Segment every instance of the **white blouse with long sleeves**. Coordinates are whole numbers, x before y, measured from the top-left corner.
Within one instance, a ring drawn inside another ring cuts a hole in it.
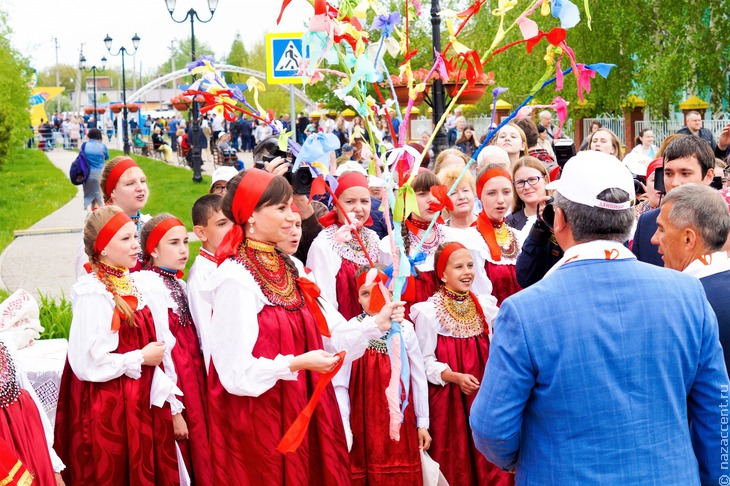
[[[337,297],[336,277],[342,265],[343,255],[347,252],[353,253],[351,260],[360,265],[368,265],[367,259],[360,253],[355,257],[354,252],[343,243],[334,240],[334,234],[337,229],[336,224],[323,229],[314,240],[309,250],[307,258],[307,265],[312,271],[323,296],[335,309],[339,308]],[[378,249],[379,241],[376,233],[368,228],[361,228],[360,234],[364,244],[370,248],[369,256],[374,263],[378,263]]]
[[[258,315],[265,305],[271,305],[249,271],[238,262],[228,259],[221,264],[210,278],[209,291],[203,293],[213,307],[209,338],[211,359],[225,389],[231,394],[243,396],[259,396],[274,386],[278,380],[296,380],[299,373],[290,371],[290,365],[293,355],[277,355],[274,359],[253,357],[252,351],[257,341],[259,328]],[[329,326],[331,338],[323,337],[323,348],[329,352],[347,351],[345,364],[363,355],[369,341],[382,335],[373,318],[368,318],[356,326],[348,322],[324,299],[319,299]]]
[[[426,376],[429,382],[443,387],[446,383],[441,377],[442,372],[451,369],[448,364],[440,362],[436,359],[435,352],[439,335],[450,337],[459,338],[453,335],[450,330],[446,329],[439,320],[433,298],[425,302],[414,304],[411,308],[410,317],[415,326],[417,336],[424,362]],[[498,310],[496,297],[490,295],[477,295],[478,300],[484,312],[485,319],[489,328],[488,333],[491,337],[491,332]]]
[[[208,341],[208,335],[212,314],[212,308],[209,302],[204,298],[203,294],[208,287],[210,276],[213,274],[217,267],[216,263],[198,254],[190,270],[187,281],[187,292],[189,309],[197,330],[204,359],[205,367],[207,373],[209,367],[210,353],[210,349]]]
[[[403,321],[401,328],[410,367],[412,389],[410,401],[413,405],[416,418],[417,428],[429,428],[429,416],[428,383],[423,358],[413,324],[408,321]],[[352,363],[346,363],[332,380],[346,431],[351,431],[350,422],[350,401],[349,388],[351,379]],[[356,317],[349,321],[359,325],[358,317]]]
[[[172,350],[175,345],[176,340],[169,328],[169,319],[168,308],[177,312],[177,305],[172,298],[170,291],[165,285],[160,275],[151,271],[142,271],[132,274],[137,287],[148,306],[153,316],[158,341],[165,342],[166,348],[163,363],[165,373],[173,383],[177,383],[177,375],[172,355]],[[185,407],[176,397],[170,402],[173,415],[181,412]],[[181,281],[184,290],[186,285]]]
[[[87,274],[79,279],[71,289],[71,296],[73,315],[69,338],[68,356],[69,364],[78,379],[91,382],[106,382],[125,375],[133,379],[140,379],[143,359],[141,349],[122,353],[116,353],[119,343],[118,332],[111,330],[111,324],[115,305],[111,294],[95,275]],[[177,386],[173,366],[170,375],[163,373],[159,367],[155,367],[151,392],[152,400],[155,404],[160,404],[160,398],[170,403],[174,415],[182,410],[182,403],[173,395],[181,393]],[[160,334],[159,325],[155,323],[158,341],[166,343],[166,351],[162,361],[166,368],[171,361],[169,353],[174,345],[174,338],[169,332]],[[138,309],[142,309],[147,304],[142,297],[138,303]],[[131,274],[132,282],[136,285],[134,274]],[[167,327],[166,317],[163,324]]]

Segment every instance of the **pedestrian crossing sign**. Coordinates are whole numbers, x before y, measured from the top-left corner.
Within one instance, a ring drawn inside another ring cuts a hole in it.
[[[302,46],[302,32],[297,33],[266,33],[266,71],[268,84],[297,84],[302,82],[302,76],[298,72],[301,61],[303,57]]]

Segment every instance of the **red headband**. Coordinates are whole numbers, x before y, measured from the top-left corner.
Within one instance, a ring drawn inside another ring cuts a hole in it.
[[[358,172],[353,172],[345,174],[338,179],[338,185],[335,191],[335,197],[339,198],[342,193],[346,190],[352,187],[363,187],[369,190],[368,180],[366,176]]]
[[[654,173],[657,168],[662,168],[663,166],[663,158],[659,157],[660,158],[655,159],[648,165],[646,175],[646,176],[647,181],[649,177]]]
[[[105,188],[105,196],[110,197],[112,191],[113,191],[122,175],[130,168],[135,167],[139,167],[135,161],[129,158],[122,160],[118,163],[112,168],[106,181]]]
[[[130,217],[123,212],[118,212],[101,228],[94,244],[94,252],[97,256],[105,248],[116,234],[123,226],[132,221]]]
[[[511,183],[512,178],[508,171],[502,168],[493,168],[486,171],[479,179],[476,186],[477,188],[477,198],[480,199],[483,188],[486,183],[491,179],[495,177],[506,177]]]
[[[148,255],[152,253],[166,233],[173,227],[181,226],[184,227],[184,224],[178,219],[174,217],[169,217],[158,224],[150,233],[146,240],[145,249]]]
[[[260,169],[250,169],[245,171],[233,197],[232,206],[232,211],[235,223],[225,236],[216,251],[216,258],[220,264],[230,256],[237,254],[244,237],[242,225],[248,221],[266,189],[276,176]]]
[[[438,261],[436,263],[436,268],[435,268],[437,277],[440,279],[442,278],[447,264],[450,257],[456,250],[467,249],[464,245],[458,242],[451,242],[446,245],[443,249],[439,255]]]
[[[368,272],[364,272],[359,275],[356,280],[356,287],[358,292],[362,286],[365,285],[369,271]],[[386,283],[388,278],[386,274],[381,271],[378,271],[377,276],[373,283],[380,282],[384,284]]]

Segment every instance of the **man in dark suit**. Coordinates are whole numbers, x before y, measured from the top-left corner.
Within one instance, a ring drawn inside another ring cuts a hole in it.
[[[687,183],[702,183],[708,185],[713,181],[715,163],[713,150],[708,142],[699,137],[693,136],[684,136],[676,139],[667,146],[663,155],[664,159],[664,183],[667,194],[673,189]],[[633,241],[632,250],[638,260],[660,266],[664,265],[656,245],[652,244],[651,239],[657,229],[657,218],[659,214],[659,208],[645,213],[639,219]]]
[[[657,221],[658,229],[651,240],[659,246],[659,252],[663,257],[665,266],[699,278],[705,290],[708,300],[718,319],[720,341],[723,348],[726,367],[730,364],[730,301],[727,297],[730,292],[730,261],[727,252],[722,250],[730,231],[730,215],[727,204],[717,191],[705,185],[699,184],[688,184],[675,189],[669,193],[662,203]]]

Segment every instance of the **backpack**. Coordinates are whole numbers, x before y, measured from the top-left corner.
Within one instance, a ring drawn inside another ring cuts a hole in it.
[[[69,178],[74,185],[81,185],[87,180],[90,170],[89,164],[84,152],[86,141],[81,146],[78,157],[73,161],[69,170]]]

